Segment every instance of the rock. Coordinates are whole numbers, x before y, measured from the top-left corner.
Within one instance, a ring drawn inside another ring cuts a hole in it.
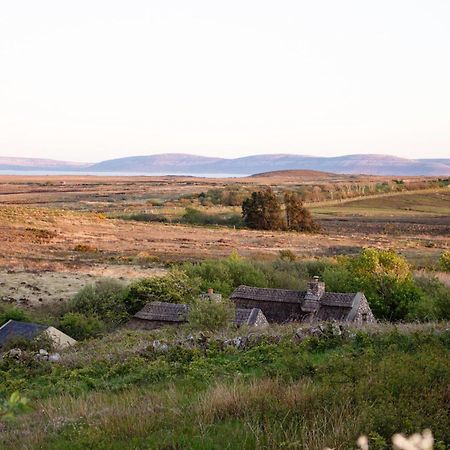
[[[301,342],[302,341],[306,338],[306,334],[304,330],[305,329],[299,328],[295,331],[294,337],[297,341]]]
[[[23,351],[19,348],[14,348],[10,350],[3,355],[4,358],[8,358],[20,360],[22,356]]]
[[[153,348],[156,352],[160,352],[164,353],[168,351],[169,349],[169,348],[168,344],[160,342],[159,340],[155,340],[152,344]]]
[[[61,357],[59,353],[53,353],[49,355],[48,360],[48,361],[53,362],[59,362],[61,359]]]
[[[47,356],[49,355],[48,351],[44,349],[40,349],[39,351],[39,355],[43,356]]]
[[[343,328],[341,325],[334,323],[332,323],[331,327],[331,331],[334,337],[335,336],[341,336],[343,332]]]

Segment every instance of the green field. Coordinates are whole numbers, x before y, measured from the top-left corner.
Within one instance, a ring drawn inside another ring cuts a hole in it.
[[[406,192],[402,194],[388,195],[381,197],[360,199],[352,201],[348,201],[339,205],[310,207],[317,216],[324,215],[347,216],[387,217],[413,217],[420,216],[424,217],[441,216],[450,216],[450,190],[445,191],[441,190],[432,193]]]

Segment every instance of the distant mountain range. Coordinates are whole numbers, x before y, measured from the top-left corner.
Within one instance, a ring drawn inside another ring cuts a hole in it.
[[[93,164],[64,161],[61,161],[49,159],[30,158],[10,157],[0,157],[0,169],[5,171],[9,170],[13,171],[18,170],[56,171],[65,170],[69,171],[76,170],[84,170],[90,167]]]
[[[183,154],[169,153],[155,155],[130,157],[108,160],[92,164],[28,158],[16,158],[0,157],[0,170],[7,171],[18,171],[79,172],[122,172],[148,174],[157,174],[210,175],[219,174],[246,175],[271,171],[301,169],[346,174],[358,174],[408,176],[418,175],[431,176],[450,176],[450,159],[409,159],[386,155],[370,154],[359,154],[334,157],[321,157],[286,154],[279,154],[257,155],[231,159]]]

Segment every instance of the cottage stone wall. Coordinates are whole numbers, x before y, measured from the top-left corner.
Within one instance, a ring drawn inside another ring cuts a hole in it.
[[[361,293],[361,297],[356,314],[354,318],[353,322],[360,324],[368,323],[372,323],[376,322],[376,320],[371,310],[367,300],[365,296]]]
[[[232,300],[238,308],[250,309],[257,308],[261,309],[268,322],[281,323],[296,321],[301,321],[304,316],[299,303],[277,302],[267,302],[249,299],[233,298]]]
[[[179,326],[184,322],[180,322],[158,321],[141,319],[134,317],[126,324],[128,328],[136,330],[151,330],[158,329],[165,326]]]

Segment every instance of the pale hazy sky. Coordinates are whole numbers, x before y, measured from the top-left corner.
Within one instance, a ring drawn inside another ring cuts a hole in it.
[[[229,157],[259,153],[297,153],[329,156],[352,153],[385,153],[408,157],[450,157],[450,0],[67,0],[0,0],[0,156],[46,157],[69,160],[94,161],[123,156],[167,152],[180,152]]]

